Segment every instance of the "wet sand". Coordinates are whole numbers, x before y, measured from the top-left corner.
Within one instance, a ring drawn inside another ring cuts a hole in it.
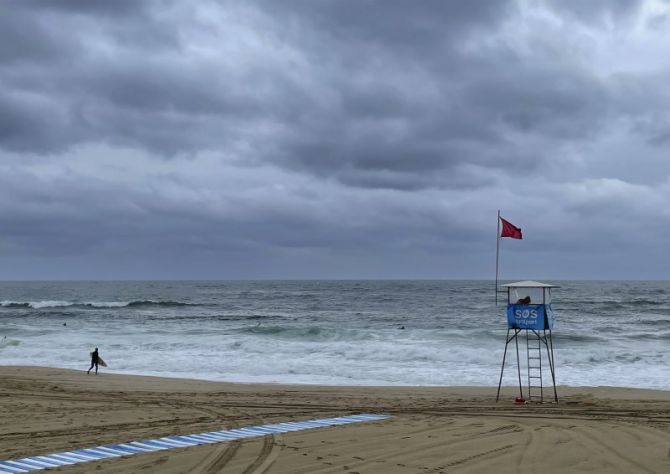
[[[455,387],[433,388],[409,387],[347,387],[238,384],[111,374],[87,375],[85,371],[31,367],[0,367],[0,461],[114,443],[277,422],[340,416],[365,412],[392,415],[390,420],[303,431],[218,444],[164,451],[52,469],[57,472],[136,473],[539,473],[595,472],[600,473],[670,473],[670,392],[603,387],[559,387],[560,403],[515,405],[515,389],[506,387],[499,403],[495,403],[495,387]]]

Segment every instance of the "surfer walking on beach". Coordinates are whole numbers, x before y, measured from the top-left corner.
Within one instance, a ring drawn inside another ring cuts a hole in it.
[[[90,374],[91,369],[95,366],[95,374],[97,375],[98,371],[99,357],[98,350],[97,346],[93,352],[91,352],[91,365],[86,374]]]

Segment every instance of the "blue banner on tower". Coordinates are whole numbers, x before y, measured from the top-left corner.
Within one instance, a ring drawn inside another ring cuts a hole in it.
[[[550,304],[542,305],[509,304],[507,308],[507,312],[508,328],[513,329],[531,329],[536,330],[553,329],[555,320],[552,309]]]

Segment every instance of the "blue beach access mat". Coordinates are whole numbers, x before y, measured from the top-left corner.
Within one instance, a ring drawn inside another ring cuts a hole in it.
[[[135,455],[150,452],[182,448],[208,444],[227,442],[242,439],[303,430],[356,423],[383,420],[391,417],[386,415],[370,414],[355,415],[324,419],[281,423],[247,427],[180,436],[172,436],[155,439],[108,445],[68,451],[45,455],[29,457],[15,460],[0,461],[0,474],[11,474],[22,473],[88,462]]]

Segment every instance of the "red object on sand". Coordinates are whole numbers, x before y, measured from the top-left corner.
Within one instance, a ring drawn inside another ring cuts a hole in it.
[[[508,221],[501,217],[500,218],[502,224],[502,228],[500,237],[509,237],[515,239],[522,239],[522,233],[521,229],[515,226]]]
[[[521,397],[517,397],[516,399],[515,397],[515,404],[525,404],[525,399]]]

